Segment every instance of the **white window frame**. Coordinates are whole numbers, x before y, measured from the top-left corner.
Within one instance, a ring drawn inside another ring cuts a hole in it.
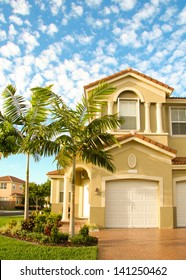
[[[7,183],[0,183],[0,189],[7,189]]]
[[[126,129],[120,128],[120,130],[125,131],[129,131],[133,130],[138,131],[140,130],[140,99],[138,98],[118,98],[117,105],[117,110],[120,117],[120,100],[123,101],[135,101],[136,103],[136,128],[134,129],[130,128],[132,129]]]
[[[186,111],[186,107],[184,106],[185,107],[179,106],[173,106],[169,107],[169,113],[170,125],[169,123],[170,127],[170,130],[171,136],[176,137],[186,137],[186,134],[173,134],[172,127],[172,117],[171,110],[174,109],[185,109]],[[186,123],[186,121],[182,122],[185,123]]]

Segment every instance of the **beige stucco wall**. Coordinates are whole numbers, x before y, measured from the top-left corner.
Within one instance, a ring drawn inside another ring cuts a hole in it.
[[[177,156],[180,157],[185,157],[186,155],[186,137],[182,136],[169,136],[168,140],[168,144],[170,148],[171,147],[175,149],[176,149],[177,153]]]
[[[116,93],[113,94],[113,97],[119,92],[123,91],[123,89],[127,89],[128,90],[133,89],[134,91],[142,93],[145,102],[155,102],[153,103],[160,102],[165,102],[166,96],[165,91],[159,87],[155,87],[155,84],[150,84],[146,81],[139,78],[138,79],[130,75],[129,76],[117,79],[111,84],[117,88]]]
[[[0,189],[0,197],[4,197],[9,198],[10,201],[14,201],[15,199],[14,200],[13,196],[10,196],[14,193],[23,194],[23,184],[15,182],[4,181],[0,183],[7,183],[7,188],[5,189]],[[20,186],[22,186],[22,189],[20,189]],[[13,187],[14,184],[14,189]]]

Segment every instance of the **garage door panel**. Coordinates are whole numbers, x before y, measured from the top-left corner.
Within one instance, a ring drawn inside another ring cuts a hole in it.
[[[139,228],[152,227],[157,227],[157,186],[156,182],[148,182],[141,180],[123,180],[117,181],[108,182],[106,186],[106,227],[115,228],[122,228],[120,227],[129,228],[135,227]]]
[[[177,182],[176,187],[176,206],[177,212],[176,210],[177,216],[177,227],[186,227],[186,181],[180,181],[182,182]]]

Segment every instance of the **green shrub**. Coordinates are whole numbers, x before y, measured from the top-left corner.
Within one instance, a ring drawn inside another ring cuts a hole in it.
[[[70,236],[66,233],[60,233],[58,228],[59,227],[55,226],[51,229],[51,236],[50,236],[52,243],[56,244],[65,243],[63,242],[68,241],[68,238]]]
[[[35,223],[34,231],[36,232],[40,232],[40,233],[44,232],[44,229],[47,222],[47,215],[45,214],[37,214],[34,219]]]
[[[33,229],[35,225],[35,224],[34,220],[30,217],[28,219],[21,221],[21,226],[22,230],[33,231]]]
[[[79,231],[79,234],[83,236],[88,236],[89,234],[89,226],[88,225],[84,225]]]
[[[15,220],[13,220],[9,222],[8,225],[11,229],[12,228],[16,226],[17,225],[17,221]]]
[[[98,239],[97,237],[89,236],[90,235],[84,236],[80,234],[76,234],[75,236],[71,238],[72,245],[80,245],[87,246],[96,245],[98,243]]]

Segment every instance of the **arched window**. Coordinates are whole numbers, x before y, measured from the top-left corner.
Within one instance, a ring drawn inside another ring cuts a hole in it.
[[[123,92],[123,93],[119,95],[118,100],[118,112],[120,117],[123,117],[124,121],[125,122],[121,125],[121,129],[130,131],[131,130],[139,130],[140,128],[140,109],[139,98],[136,98],[136,95],[133,93],[127,93]]]

